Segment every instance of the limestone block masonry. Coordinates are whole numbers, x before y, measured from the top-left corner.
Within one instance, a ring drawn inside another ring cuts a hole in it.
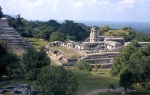
[[[113,59],[118,56],[119,50],[121,48],[131,43],[129,42],[125,42],[124,38],[117,36],[109,36],[99,35],[98,28],[99,27],[92,27],[91,30],[90,37],[89,37],[83,42],[66,41],[66,42],[57,41],[53,42],[50,43],[50,46],[59,46],[64,47],[78,53],[81,56],[79,60],[77,61],[84,60],[88,62],[89,62],[93,69],[96,64],[99,67],[97,68],[104,69],[111,68],[113,64]],[[150,42],[137,42],[143,47],[147,46]],[[71,65],[73,66],[75,64],[71,64],[73,61],[70,62],[69,61],[67,65]]]
[[[33,47],[27,40],[22,37],[20,33],[15,30],[15,29],[10,27],[8,24],[8,22],[6,18],[1,18],[0,21],[0,40],[4,41],[7,45],[7,50],[11,52],[24,52],[27,48],[32,47]]]

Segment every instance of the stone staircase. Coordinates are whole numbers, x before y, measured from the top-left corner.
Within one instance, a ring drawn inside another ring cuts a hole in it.
[[[0,20],[1,24],[0,29],[0,40],[3,40],[7,45],[7,50],[11,52],[24,52],[27,48],[32,47],[33,47],[27,40],[22,37],[20,33],[19,33],[13,28],[11,28],[7,26],[8,27],[3,27],[2,24],[3,26],[2,20]],[[3,19],[3,21],[6,20],[8,19]]]
[[[111,68],[112,66],[113,61],[114,57],[117,57],[118,53],[114,52],[116,53],[109,53],[103,54],[99,54],[93,55],[95,54],[91,55],[88,55],[84,58],[82,59],[90,63],[90,64],[94,69],[94,65],[97,64],[99,68],[104,69]]]

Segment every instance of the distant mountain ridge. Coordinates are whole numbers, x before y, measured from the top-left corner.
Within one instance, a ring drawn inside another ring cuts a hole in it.
[[[14,18],[16,18],[16,15],[4,14],[5,15],[10,16]]]
[[[92,26],[90,27],[96,26],[100,27],[101,26],[106,26],[107,25],[111,27],[112,28],[116,29],[116,30],[125,26],[129,26],[136,31],[141,32],[147,33],[150,34],[150,22],[122,22],[108,21],[76,21],[74,22],[81,23],[82,23],[86,25],[87,26]],[[10,17],[16,18],[16,16],[15,15],[5,14],[4,15],[12,16]],[[58,21],[59,23],[63,23],[63,21]]]
[[[125,26],[129,26],[135,30],[136,31],[142,32],[150,34],[150,23],[146,22],[109,22],[105,21],[107,22],[103,21],[79,21],[79,23],[83,23],[88,26],[98,26],[98,27],[107,25],[115,29],[117,29],[121,28]]]

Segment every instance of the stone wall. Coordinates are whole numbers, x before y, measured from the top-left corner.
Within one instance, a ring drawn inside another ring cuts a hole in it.
[[[112,53],[108,53],[104,54],[106,53],[102,54],[94,54],[96,55],[92,54],[87,55],[82,59],[90,63],[90,64],[94,69],[94,65],[96,65],[96,64],[100,67],[98,68],[104,69],[111,68],[113,62],[114,56],[115,58],[118,54],[118,52],[110,52]]]
[[[143,47],[150,45],[150,42],[137,42]],[[126,46],[132,42],[127,42],[123,45]]]
[[[65,64],[61,64],[64,66],[74,66],[78,60],[79,59],[67,59],[67,63]]]

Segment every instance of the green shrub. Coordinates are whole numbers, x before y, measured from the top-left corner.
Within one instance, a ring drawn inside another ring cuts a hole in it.
[[[145,87],[147,89],[145,90],[150,90],[150,82],[148,82]]]
[[[107,87],[110,89],[116,89],[115,85],[111,84]]]
[[[76,63],[76,68],[79,70],[84,70],[91,71],[92,69],[89,63],[83,60],[81,60],[81,61]]]

